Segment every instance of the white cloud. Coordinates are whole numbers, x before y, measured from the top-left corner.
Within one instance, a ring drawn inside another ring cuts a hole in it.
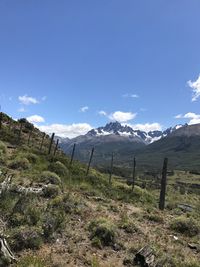
[[[34,104],[38,104],[39,102],[36,98],[27,96],[28,95],[23,95],[25,96],[19,96],[18,99],[19,100],[21,104],[27,105]]]
[[[102,110],[98,112],[98,114],[103,116],[107,116],[107,113],[104,111]]]
[[[191,81],[190,79],[187,83],[192,90],[193,92],[192,98],[192,102],[196,101],[200,96],[200,74],[196,81]]]
[[[35,124],[43,122],[45,122],[45,119],[42,117],[38,115],[33,115],[31,116],[26,118],[29,122]]]
[[[154,131],[158,130],[158,131],[162,130],[162,128],[161,124],[160,124],[156,122],[155,123],[151,123],[137,124],[130,124],[130,128],[131,127],[135,130],[146,131],[144,132]]]
[[[122,122],[126,122],[135,118],[137,114],[136,113],[128,112],[117,111],[113,113],[112,113],[108,116],[110,120],[115,121]]]
[[[183,117],[183,115],[181,114],[177,114],[179,115],[174,116],[174,118],[179,119]]]
[[[175,117],[175,118],[180,119],[189,119],[188,125],[189,123],[189,125],[194,124],[196,124],[200,123],[200,114],[198,114],[191,112],[189,112],[185,114],[184,115],[180,114],[176,116]]]
[[[85,106],[80,109],[81,112],[85,112],[89,110],[89,107],[87,106]]]
[[[92,126],[86,123],[78,123],[76,124],[67,125],[63,124],[55,124],[39,126],[38,127],[40,130],[49,134],[53,133],[54,132],[57,136],[64,137],[73,138],[77,136],[86,134],[89,131],[93,128]]]
[[[130,97],[133,98],[139,98],[139,95],[135,94],[131,94]]]
[[[18,112],[22,112],[20,113],[26,112],[25,108],[23,107],[22,107],[18,109]]]
[[[122,95],[124,98],[139,98],[139,95],[137,94],[126,94]]]

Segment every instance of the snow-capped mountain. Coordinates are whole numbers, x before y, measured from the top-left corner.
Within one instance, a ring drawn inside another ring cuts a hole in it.
[[[104,127],[99,127],[95,129],[93,129],[86,134],[89,136],[102,136],[115,135],[127,137],[131,138],[136,137],[140,139],[146,143],[147,144],[149,144],[159,140],[160,139],[167,136],[173,132],[174,131],[183,126],[184,125],[176,125],[175,127],[171,127],[167,129],[164,131],[152,131],[146,132],[138,130],[135,130],[129,126],[125,125],[125,126],[120,124],[119,122],[112,122],[105,125],[107,126]]]
[[[164,157],[169,157],[172,168],[178,168],[187,166],[191,167],[194,161],[198,164],[200,141],[200,124],[192,125],[176,125],[175,127],[171,127],[163,131],[154,131],[146,132],[132,129],[132,127],[115,122],[111,122],[104,127],[100,127],[92,130],[85,134],[72,139],[61,140],[60,145],[67,154],[71,154],[74,143],[76,143],[75,158],[87,163],[93,146],[95,148],[94,157],[94,163],[97,166],[108,166],[108,162],[110,162],[111,153],[113,152],[115,156],[115,164],[121,166],[122,163],[125,166],[131,166],[133,155],[137,157],[138,162],[140,162],[140,166],[158,167],[158,164],[162,164],[160,160]]]

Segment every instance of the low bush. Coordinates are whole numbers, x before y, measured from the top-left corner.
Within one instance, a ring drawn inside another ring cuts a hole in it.
[[[98,219],[96,220],[95,220],[90,223],[88,228],[91,234],[90,235],[91,241],[92,239],[92,244],[98,246],[98,247],[105,246],[112,246],[115,244],[116,234],[116,229],[114,225],[107,220],[105,219]]]
[[[34,164],[37,163],[38,159],[38,156],[33,153],[27,153],[25,156],[29,161],[30,162]]]
[[[0,164],[6,164],[7,160],[7,149],[6,145],[2,142],[0,140]]]
[[[9,168],[14,169],[16,169],[25,170],[30,168],[30,163],[28,159],[26,158],[17,158],[13,160],[9,163]]]
[[[6,192],[2,192],[4,193],[0,195],[0,212],[3,216],[7,218],[8,217],[9,217],[12,212],[15,205],[18,199],[18,195],[17,197],[14,193]]]
[[[121,223],[119,224],[119,228],[122,229],[127,233],[131,234],[135,233],[140,232],[140,231],[137,225],[134,223],[130,221],[126,221],[128,222]]]
[[[200,228],[196,221],[195,220],[191,218],[179,217],[172,221],[170,225],[170,228],[175,231],[185,235],[191,237],[198,235],[200,232]]]
[[[26,225],[32,226],[37,225],[41,218],[41,210],[39,205],[38,207],[38,198],[33,195],[28,195],[26,196],[21,196],[16,202],[13,208],[12,213],[9,219],[9,224],[13,227],[19,226],[28,224]]]
[[[52,184],[50,184],[46,186],[43,190],[43,196],[47,198],[54,198],[60,194],[61,192],[60,187],[56,185]]]
[[[67,168],[64,164],[59,161],[58,161],[51,163],[49,166],[49,170],[53,172],[62,177],[65,177],[69,175],[69,172]]]
[[[160,223],[164,223],[164,220],[162,216],[156,213],[150,213],[152,214],[147,214],[143,217],[146,219],[153,222]]]
[[[34,256],[28,256],[30,255],[26,256],[20,259],[18,263],[17,262],[17,267],[45,267],[47,266],[44,260],[39,258],[40,257]]]
[[[72,213],[79,214],[83,211],[84,205],[84,203],[82,203],[76,198],[74,198],[69,194],[66,193],[62,195],[59,195],[50,201],[48,205],[48,208],[59,209],[65,212],[65,213],[72,214]]]
[[[64,228],[65,216],[64,212],[60,210],[48,210],[46,214],[44,219],[42,228],[43,228],[44,235],[45,239],[49,241],[49,240],[53,239],[57,231],[61,231]]]
[[[61,184],[61,180],[59,176],[56,173],[48,171],[43,171],[40,178],[40,181],[45,183],[46,184],[50,184],[59,185]]]
[[[12,248],[16,251],[20,251],[24,249],[39,249],[43,242],[42,235],[42,231],[40,228],[34,227],[21,227],[19,228],[15,228],[13,232],[10,236],[10,243]]]
[[[0,142],[0,154],[8,155],[7,154],[7,148],[5,144],[1,141]]]

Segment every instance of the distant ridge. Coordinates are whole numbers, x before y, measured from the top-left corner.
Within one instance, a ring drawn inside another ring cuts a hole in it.
[[[103,165],[108,164],[111,152],[114,152],[115,156],[115,164],[119,166],[125,165],[131,167],[133,154],[136,155],[141,164],[142,165],[152,167],[160,166],[163,157],[167,156],[171,158],[170,163],[172,167],[185,168],[191,167],[193,169],[192,165],[199,165],[195,162],[200,156],[200,124],[194,125],[176,125],[175,127],[171,127],[163,131],[153,131],[147,132],[132,129],[132,127],[126,125],[122,125],[118,122],[111,122],[102,127],[90,130],[87,134],[71,139],[61,139],[61,146],[65,153],[69,154],[71,153],[73,144],[76,143],[76,158],[84,162],[87,162],[91,148],[95,146],[95,156],[94,165]]]

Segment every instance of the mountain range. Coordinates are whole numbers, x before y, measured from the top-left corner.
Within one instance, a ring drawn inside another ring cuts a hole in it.
[[[131,127],[127,125],[123,125],[118,122],[111,122],[102,127],[90,130],[87,134],[71,139],[67,138],[60,138],[60,145],[66,154],[71,154],[73,145],[76,144],[76,149],[75,158],[87,163],[92,147],[96,148],[93,161],[94,166],[108,166],[110,161],[111,154],[113,151],[115,158],[115,165],[117,166],[130,167],[132,163],[132,158],[134,154],[138,159],[139,167],[144,168],[157,168],[161,166],[163,158],[166,156],[170,158],[170,168],[187,169],[200,169],[199,158],[200,160],[200,124],[192,125],[176,125],[175,127],[171,127],[163,131],[152,131],[146,132],[138,130],[135,130]]]

